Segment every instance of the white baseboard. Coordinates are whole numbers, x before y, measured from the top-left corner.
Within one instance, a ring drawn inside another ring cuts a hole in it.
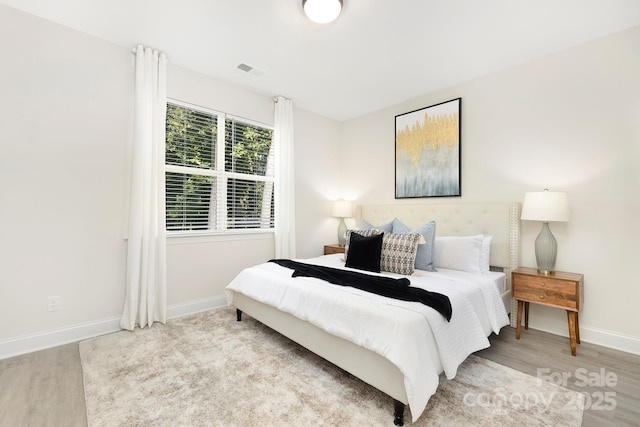
[[[83,340],[115,332],[120,331],[120,317],[110,318],[42,332],[26,336],[0,341],[0,359],[7,358]],[[167,314],[170,319],[222,307],[227,305],[226,298],[221,296],[168,306]]]
[[[614,332],[580,325],[580,336],[581,342],[585,342],[633,354],[640,355],[640,338],[621,334]],[[568,337],[568,332],[565,330],[560,333],[556,330],[552,330],[538,325],[532,328],[530,324],[530,329],[535,329],[557,335]]]
[[[200,312],[222,307],[227,306],[227,301],[225,296],[220,296],[216,297],[200,300],[192,301],[185,303],[172,305],[167,308],[167,315],[169,319],[176,318]]]
[[[591,327],[584,327],[580,326],[580,338],[582,342],[587,342],[618,350],[633,354],[640,355],[640,338],[630,336],[621,334],[606,330],[599,329]]]
[[[114,318],[85,323],[68,327],[51,330],[25,336],[0,341],[0,359],[3,359],[58,346],[122,330],[119,325],[120,318]]]

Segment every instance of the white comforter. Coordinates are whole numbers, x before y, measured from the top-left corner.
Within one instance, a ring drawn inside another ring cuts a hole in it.
[[[233,304],[233,292],[238,292],[302,319],[332,334],[353,342],[383,356],[396,365],[403,374],[409,404],[414,422],[422,414],[430,397],[435,393],[439,380],[439,373],[444,371],[448,379],[455,377],[459,365],[472,353],[490,345],[487,337],[492,331],[496,333],[509,322],[501,297],[493,281],[481,275],[441,271],[435,273],[417,270],[410,278],[412,285],[447,295],[451,301],[453,313],[450,322],[432,308],[416,302],[405,302],[380,296],[353,288],[334,285],[316,278],[291,277],[292,270],[273,263],[265,263],[242,271],[226,288],[228,303]],[[344,268],[341,254],[298,261],[314,264]],[[386,276],[403,277],[392,273],[381,273]]]

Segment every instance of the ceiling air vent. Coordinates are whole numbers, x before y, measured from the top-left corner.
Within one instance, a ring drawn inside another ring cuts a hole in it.
[[[259,77],[264,74],[264,72],[258,69],[244,63],[240,63],[236,68],[242,71],[250,74],[256,77]]]

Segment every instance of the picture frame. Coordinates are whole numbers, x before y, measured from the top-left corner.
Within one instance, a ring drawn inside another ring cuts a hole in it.
[[[395,116],[395,198],[456,197],[461,196],[461,97]]]

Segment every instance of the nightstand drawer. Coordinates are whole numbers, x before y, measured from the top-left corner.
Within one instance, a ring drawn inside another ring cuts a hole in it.
[[[532,302],[559,307],[570,310],[579,310],[580,304],[581,280],[569,280],[563,277],[562,278],[548,277],[540,275],[535,275],[517,274],[513,274],[512,293],[514,299]]]
[[[578,299],[575,293],[569,293],[551,289],[538,287],[533,288],[524,286],[519,286],[515,285],[513,289],[513,299],[551,305],[567,309],[578,310]]]

